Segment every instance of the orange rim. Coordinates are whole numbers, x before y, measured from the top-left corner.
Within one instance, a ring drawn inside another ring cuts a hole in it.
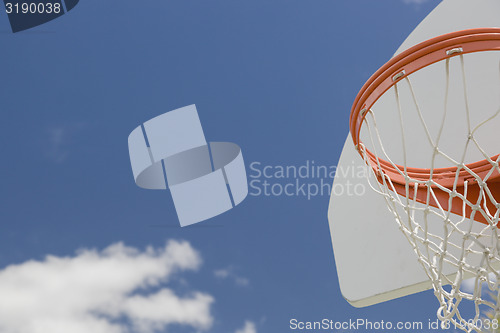
[[[421,43],[397,55],[383,66],[367,81],[358,94],[354,102],[350,117],[350,129],[352,138],[356,149],[360,144],[360,133],[366,114],[384,93],[403,79],[419,70],[441,61],[463,54],[487,51],[500,51],[500,28],[481,28],[459,31],[439,36]],[[433,169],[432,177],[433,181],[446,188],[451,189],[455,186],[457,192],[464,194],[465,181],[468,181],[467,192],[467,199],[474,204],[480,196],[481,189],[472,175],[463,169],[459,170],[455,167]],[[374,170],[378,169],[378,162],[382,170],[393,182],[397,193],[404,196],[409,195],[413,196],[413,185],[407,192],[406,181],[400,173],[404,173],[404,167],[397,165],[398,170],[389,162],[379,158],[365,148],[369,162]],[[420,191],[428,187],[423,184],[418,184],[417,201],[448,210],[450,196],[447,192],[440,190],[438,185],[432,186],[438,200],[428,199],[427,190]],[[491,169],[491,165],[486,159],[466,165],[466,167],[483,179]],[[493,183],[489,188],[496,201],[500,201],[500,175],[496,169],[488,179],[488,184]],[[406,170],[409,177],[424,182],[431,178],[430,169],[412,168],[407,167]],[[472,213],[476,210],[466,205],[465,213],[468,218],[472,216],[476,220],[487,224],[487,217],[479,213]],[[451,211],[459,215],[463,215],[463,200],[455,197],[452,201]],[[486,197],[483,202],[490,211],[496,212],[496,205]],[[458,182],[454,183],[458,172]],[[358,149],[359,153],[363,158],[363,153]],[[496,160],[499,154],[491,159]]]

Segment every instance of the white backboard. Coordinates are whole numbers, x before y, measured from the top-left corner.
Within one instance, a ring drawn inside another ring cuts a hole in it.
[[[340,287],[344,298],[355,307],[363,307],[422,291],[432,287],[411,247],[399,229],[382,196],[372,191],[366,179],[359,174],[364,168],[364,163],[355,149],[350,134],[346,140],[338,165],[328,215]],[[500,27],[500,0],[444,0],[410,35],[397,51],[397,54],[421,42],[446,33],[473,28]],[[467,55],[466,62],[467,83],[472,84],[476,79],[484,84],[484,89],[476,89],[476,93],[469,97],[473,115],[472,123],[478,123],[493,113],[500,104],[499,52]],[[445,77],[444,62],[416,73],[412,79],[422,108],[429,113],[442,112],[433,109],[432,105],[439,105],[445,94]],[[383,141],[389,143],[389,153],[395,162],[402,162],[401,132],[394,129],[399,127],[396,104],[382,97],[373,108]],[[405,116],[406,147],[411,147],[408,162],[410,166],[424,168],[429,166],[429,148],[422,144],[422,136],[417,127],[412,125],[419,121],[409,111]],[[457,143],[461,143],[464,128],[463,117],[458,117],[444,130],[442,146],[451,155],[463,152]],[[452,70],[451,91],[459,96],[463,91],[459,60],[453,60],[449,66]],[[491,131],[483,136],[479,135],[483,148],[492,156],[500,153],[497,147],[500,137],[491,138]],[[463,108],[463,100],[451,96],[449,108],[458,114]],[[465,161],[470,162],[484,159],[478,151],[471,150]],[[402,105],[411,108],[414,103],[410,101],[409,95],[402,92]],[[435,123],[429,121],[429,131],[436,132]],[[438,162],[437,167],[450,166],[443,160]],[[440,228],[437,220],[433,227]]]

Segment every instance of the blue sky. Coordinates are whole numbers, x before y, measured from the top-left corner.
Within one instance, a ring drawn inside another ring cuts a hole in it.
[[[431,291],[363,309],[354,309],[340,296],[327,219],[328,195],[313,198],[249,196],[239,207],[204,223],[180,229],[170,194],[164,191],[146,191],[135,187],[128,157],[127,136],[139,124],[162,113],[195,103],[208,140],[239,143],[247,166],[256,161],[266,165],[302,165],[309,160],[321,165],[336,165],[348,130],[348,119],[352,101],[365,80],[388,59],[414,27],[435,7],[438,1],[368,0],[297,0],[109,1],[85,0],[67,15],[34,29],[16,34],[10,33],[6,15],[0,15],[2,54],[1,106],[2,174],[0,221],[0,291],[32,290],[33,302],[55,310],[42,317],[38,307],[18,307],[24,323],[0,318],[0,328],[13,333],[28,322],[48,318],[56,322],[58,310],[67,306],[76,326],[52,327],[52,332],[69,327],[87,329],[93,319],[100,318],[118,332],[198,332],[260,333],[289,332],[289,319],[312,321],[327,318],[339,321],[361,318],[388,321],[425,321],[435,318],[437,303]],[[112,285],[111,271],[92,270],[107,261],[115,263],[126,281],[136,271],[137,281],[110,296],[124,301],[113,308],[117,313],[104,313],[92,319],[82,316],[97,306],[88,297],[70,301],[49,296],[50,279],[60,276],[54,288],[60,294],[74,290],[96,292],[83,281],[95,281],[95,286]],[[167,319],[169,301],[188,302],[198,309]],[[156,272],[140,269],[142,260],[172,262],[171,270]],[[143,314],[133,306],[139,301],[132,296],[144,297],[146,303],[165,312]],[[78,262],[88,262],[85,279],[75,279]],[[24,278],[29,287],[13,281],[11,276]],[[29,266],[29,261],[40,261],[40,267]],[[179,253],[166,246],[180,246]],[[52,254],[55,263],[45,258]]]

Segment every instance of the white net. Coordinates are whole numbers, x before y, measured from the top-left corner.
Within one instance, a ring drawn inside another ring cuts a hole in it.
[[[468,55],[459,55],[427,69],[428,73],[410,75],[401,80],[383,96],[382,107],[376,104],[367,112],[362,131],[362,143],[357,147],[366,162],[371,187],[385,198],[387,204],[402,232],[411,245],[432,284],[439,303],[438,316],[444,326],[478,332],[496,331],[499,315],[500,235],[497,227],[500,219],[500,198],[496,197],[493,188],[500,186],[499,182],[490,179],[499,172],[500,148],[498,137],[500,126],[500,82],[498,72],[499,52],[491,52],[488,59],[495,62],[494,70],[487,68],[488,74],[483,73],[473,66],[467,71]],[[443,166],[456,168],[454,186],[444,187],[434,175],[434,170]],[[395,182],[384,171],[382,159],[386,161],[405,179],[403,195],[397,193]],[[475,158],[486,161],[487,171],[478,175],[467,166]],[[425,179],[412,177],[407,170],[410,166],[429,169],[429,177]],[[377,125],[377,118],[392,102],[394,114],[383,116]],[[452,200],[460,200],[461,214],[452,211]],[[429,82],[429,72],[443,76],[442,81]],[[439,204],[437,191],[448,197],[448,205]],[[469,179],[462,184],[458,181],[460,172],[466,172]],[[472,200],[468,193],[473,183],[478,193]],[[482,55],[472,55],[470,62],[477,65]],[[467,81],[469,75],[474,77],[473,84]],[[384,135],[382,130],[389,131],[392,135]],[[491,72],[495,73],[495,84],[492,80]],[[484,61],[478,68],[485,69]],[[367,149],[375,156],[370,158]],[[418,195],[426,200],[417,200]]]

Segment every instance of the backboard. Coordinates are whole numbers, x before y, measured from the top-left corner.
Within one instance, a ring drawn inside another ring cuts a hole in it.
[[[368,306],[432,288],[428,277],[418,262],[415,253],[401,232],[383,197],[374,191],[363,174],[367,167],[355,149],[350,134],[346,141],[339,161],[330,202],[328,216],[339,281],[343,296],[352,305],[358,307]],[[445,105],[451,114],[449,124],[443,129],[440,147],[454,158],[463,153],[463,133],[467,132],[463,98],[464,86],[476,84],[468,99],[471,112],[470,122],[476,126],[496,112],[500,104],[500,85],[499,70],[500,52],[482,52],[464,56],[466,67],[463,76],[459,59],[450,59],[450,85],[446,91],[446,68],[443,62],[432,65],[412,75],[415,91],[431,136],[438,136],[439,128],[438,124]],[[402,165],[404,158],[411,167],[426,168],[430,166],[431,147],[422,143],[425,136],[422,126],[414,126],[420,123],[416,112],[410,112],[415,106],[410,89],[400,88],[400,103],[403,107],[405,142],[401,140],[400,121],[398,117],[399,108],[396,100],[390,91],[380,98],[373,107],[381,137],[390,156],[397,164]],[[398,54],[419,43],[444,34],[466,29],[500,27],[500,0],[443,0],[410,35],[396,52]],[[482,149],[470,149],[464,159],[468,163],[484,159],[483,153],[493,156],[499,153],[498,145],[500,134],[491,137],[498,127],[497,123],[478,134]],[[436,167],[448,167],[446,159],[438,159]],[[440,232],[440,221],[430,221],[430,226]],[[410,153],[404,156],[403,144]],[[444,274],[454,275],[452,268]],[[362,140],[366,140],[366,133],[361,132]],[[480,230],[480,225],[471,227]]]

